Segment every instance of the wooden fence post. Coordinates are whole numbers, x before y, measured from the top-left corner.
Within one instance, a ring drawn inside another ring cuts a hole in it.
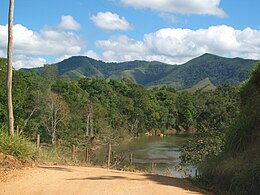
[[[108,144],[108,153],[107,166],[108,170],[110,168],[111,154],[111,147],[112,149],[111,144]]]
[[[72,160],[75,161],[75,160],[76,146],[74,145],[72,145]]]
[[[154,168],[155,166],[153,162],[151,164],[151,171],[154,171]]]
[[[36,144],[37,148],[40,148],[40,134],[37,134],[37,139]]]
[[[89,150],[90,149],[86,148],[85,155],[85,162],[88,163],[89,161]]]
[[[133,156],[131,152],[129,156],[130,165],[132,166],[133,162]]]

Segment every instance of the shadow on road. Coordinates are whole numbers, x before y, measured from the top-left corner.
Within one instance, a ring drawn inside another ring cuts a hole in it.
[[[150,174],[145,174],[146,178],[157,183],[161,185],[173,186],[176,187],[184,189],[193,192],[189,192],[192,194],[194,192],[198,192],[203,194],[212,195],[214,194],[210,192],[208,192],[205,190],[200,189],[194,186],[186,179],[177,178],[165,176]]]
[[[203,194],[212,195],[214,194],[193,186],[187,179],[183,179],[170,177],[157,175],[151,174],[144,174],[145,177],[140,179],[141,178],[138,179],[121,176],[111,176],[103,175],[95,177],[91,177],[75,178],[70,178],[66,180],[69,180],[74,181],[79,180],[77,181],[88,180],[97,180],[101,181],[110,180],[131,180],[140,181],[149,180],[161,185],[165,185],[169,186],[176,187],[184,189],[188,191],[191,191],[190,194],[195,194],[198,192]]]
[[[130,179],[125,177],[119,176],[102,176],[98,177],[93,177],[79,178],[71,178],[66,180],[112,180],[121,179],[119,180],[125,179],[129,180]]]
[[[43,166],[41,166],[38,168],[50,170],[60,171],[73,172],[72,170],[67,168],[61,167],[55,167],[45,166],[47,167]]]

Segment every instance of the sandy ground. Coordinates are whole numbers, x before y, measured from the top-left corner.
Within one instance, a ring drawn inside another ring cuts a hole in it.
[[[143,173],[137,173],[123,172],[98,168],[67,166],[41,166],[21,171],[14,177],[5,182],[0,182],[0,194],[3,195],[53,195],[67,195],[65,194],[74,195],[78,194],[91,195],[156,195],[199,194],[210,194],[193,186],[188,181],[180,179]]]

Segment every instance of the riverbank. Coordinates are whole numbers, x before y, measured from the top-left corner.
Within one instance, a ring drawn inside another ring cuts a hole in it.
[[[112,164],[116,164],[116,162],[121,162],[115,167],[124,170],[129,170],[128,167],[145,172],[156,173],[154,174],[164,175],[182,178],[184,177],[195,176],[194,170],[188,170],[184,169],[180,170],[178,165],[180,161],[179,157],[180,155],[180,148],[186,141],[189,137],[189,135],[173,135],[165,137],[152,136],[148,136],[140,137],[137,139],[133,139],[132,141],[123,143],[118,146],[113,146],[112,149],[113,153],[112,158]],[[107,148],[104,148],[98,152],[95,157],[91,159],[93,165],[105,165],[107,158]]]
[[[120,171],[89,167],[71,166],[38,166],[38,167],[17,171],[16,177],[10,178],[5,182],[0,182],[0,194],[13,195],[17,194],[21,195],[34,194],[94,194],[100,194],[104,195],[109,194],[135,194],[150,195],[165,194],[163,195],[172,194],[211,194],[194,186],[187,180],[150,174],[140,173],[124,172]]]

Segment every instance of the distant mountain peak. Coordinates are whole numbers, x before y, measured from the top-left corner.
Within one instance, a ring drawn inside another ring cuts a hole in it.
[[[156,61],[150,61],[139,60],[124,62],[109,62],[109,63],[93,59],[87,56],[73,56],[54,65],[57,69],[58,74],[62,77],[68,77],[74,79],[78,79],[84,77],[102,77],[106,79],[113,79],[120,80],[123,78],[127,78],[145,86],[159,86],[168,85],[178,89],[183,89],[192,87],[201,81],[207,78],[216,86],[228,83],[238,83],[247,79],[252,68],[257,61],[255,60],[248,60],[240,58],[227,58],[208,53],[206,53],[181,65],[171,65]],[[42,75],[46,74],[45,67],[40,68],[30,69],[37,74]]]
[[[199,57],[212,56],[216,56],[216,55],[209,53],[205,53],[200,56]]]
[[[205,53],[193,59],[202,58],[225,58],[214,54],[209,53]]]

